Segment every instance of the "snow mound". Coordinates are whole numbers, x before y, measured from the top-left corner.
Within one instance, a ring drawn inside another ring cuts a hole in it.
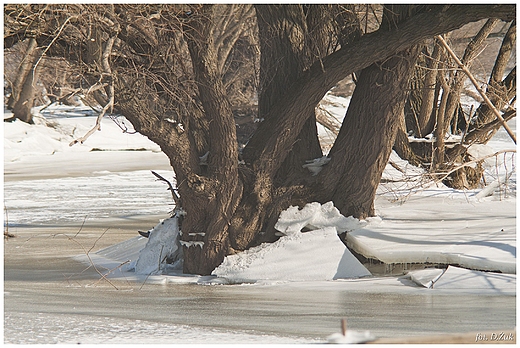
[[[144,248],[140,251],[139,256],[135,264],[135,274],[160,274],[165,260],[169,260],[169,263],[173,263],[173,265],[181,259],[182,255],[182,250],[179,238],[179,226],[177,217],[175,216],[162,221],[153,228],[150,232],[148,240]]]
[[[327,227],[318,230],[286,236],[273,243],[266,243],[235,255],[227,256],[221,265],[216,268],[212,274],[235,283],[244,282],[253,282],[259,280],[294,281],[304,281],[331,280],[344,278],[355,278],[369,276],[370,272],[352,255],[340,240],[334,227]]]
[[[426,288],[431,289],[434,285],[446,271],[446,269],[431,268],[427,268],[427,269],[411,271],[408,274],[411,280],[415,283]]]
[[[344,336],[342,333],[337,333],[330,335],[327,339],[328,343],[337,344],[360,344],[372,341],[376,339],[376,338],[371,332],[367,330],[363,331],[355,330],[347,330]]]
[[[317,202],[307,204],[301,211],[297,206],[292,206],[281,213],[278,221],[274,227],[281,233],[278,235],[291,235],[299,233],[304,227],[313,230],[328,227],[334,227],[338,233],[341,233],[363,227],[366,223],[352,217],[345,217],[340,213],[338,209],[334,207],[333,202],[328,202],[322,205]]]
[[[266,243],[237,254],[226,257],[222,264],[213,271],[213,275],[224,278],[232,282],[248,282],[260,280],[293,281],[330,280],[362,277],[371,275],[369,271],[354,257],[337,236],[338,233],[357,228],[362,225],[358,219],[343,217],[331,202],[322,205],[315,202],[306,205],[301,211],[296,207],[291,207],[281,213],[279,220],[275,227],[285,235],[273,243]],[[307,232],[300,232],[304,226],[314,230]]]

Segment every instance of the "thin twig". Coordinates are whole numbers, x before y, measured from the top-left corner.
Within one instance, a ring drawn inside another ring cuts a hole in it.
[[[114,271],[119,269],[126,264],[127,264],[131,261],[129,260],[123,262],[117,266],[111,269],[107,269],[109,270],[105,273],[104,272],[104,277],[97,280],[94,284],[94,285],[98,283],[101,279],[105,278],[106,280],[106,276],[110,275]]]
[[[74,238],[81,232],[85,224],[86,220],[88,216],[89,215],[86,215],[79,230],[78,231],[74,236]]]
[[[72,241],[80,246],[83,250],[90,263],[99,276],[107,282],[113,287],[117,290],[119,290],[106,276],[106,275],[101,272],[96,266],[89,254],[91,250],[92,250],[94,246],[87,251],[85,247],[79,242],[75,239],[74,238],[62,233],[58,234],[56,234],[52,236],[63,235],[71,241]],[[101,236],[105,234],[108,229],[106,230],[105,230]],[[95,241],[97,242],[101,237],[100,237]]]

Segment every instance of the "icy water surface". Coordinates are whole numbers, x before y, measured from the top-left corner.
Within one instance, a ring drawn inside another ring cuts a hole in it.
[[[155,225],[160,217],[165,218],[171,198],[162,183],[155,182],[148,170],[130,173],[107,174],[86,178],[68,178],[6,182],[4,187],[10,225],[9,231],[17,236],[4,242],[4,342],[17,344],[36,343],[307,343],[326,342],[329,335],[340,330],[340,319],[347,318],[350,329],[369,330],[377,337],[397,337],[415,335],[510,330],[516,326],[516,301],[514,295],[496,295],[440,292],[406,286],[384,289],[367,279],[358,281],[367,286],[357,286],[355,292],[340,281],[335,282],[227,285],[157,284],[118,280],[108,285],[92,268],[73,260],[74,256],[83,255],[137,236],[137,230],[146,230]]]
[[[370,330],[376,337],[389,337],[512,329],[516,325],[515,296],[441,293],[419,288],[408,288],[404,291],[379,288],[366,279],[366,288],[358,286],[356,291],[349,290],[346,283],[337,282],[225,285],[176,284],[157,284],[117,280],[111,285],[101,279],[94,270],[69,258],[82,252],[82,247],[88,249],[96,242],[96,249],[124,240],[133,235],[133,228],[147,222],[132,222],[126,229],[110,230],[100,239],[101,228],[87,226],[71,241],[70,237],[77,233],[76,227],[18,229],[16,238],[8,240],[5,245],[4,320],[4,343],[285,343],[308,343],[325,342],[330,334],[338,332],[341,318],[346,318],[351,329]]]
[[[101,172],[94,176],[57,178],[26,181],[9,181],[4,183],[5,206],[8,214],[8,219],[11,225],[38,225],[60,223],[82,222],[86,217],[89,221],[104,218],[125,216],[146,215],[165,213],[172,208],[173,199],[165,183],[158,182],[149,170],[138,171],[115,173]],[[172,172],[163,170],[158,172],[166,178],[172,180]]]
[[[20,289],[21,283],[8,281],[6,285],[4,334],[6,343],[208,343],[302,343],[325,342],[328,335],[338,331],[340,318],[348,318],[349,328],[367,329],[379,337],[403,336],[436,333],[500,330],[514,323],[514,298],[508,297],[471,295],[467,296],[417,295],[372,292],[364,293],[335,290],[319,291],[292,287],[288,293],[282,285],[265,287],[181,285],[146,286],[142,289],[116,290],[105,287],[71,287],[48,284]]]

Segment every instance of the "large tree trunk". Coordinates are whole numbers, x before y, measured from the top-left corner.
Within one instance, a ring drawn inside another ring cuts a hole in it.
[[[332,199],[335,205],[343,215],[364,218],[374,215],[374,201],[377,187],[380,181],[382,173],[388,161],[400,122],[400,116],[406,100],[408,83],[418,52],[418,46],[404,51],[381,64],[374,64],[363,70],[359,79],[338,137],[329,155],[331,162],[323,171],[325,190],[326,194],[323,200]]]
[[[320,200],[332,200],[343,215],[364,218],[374,215],[374,201],[377,188],[391,152],[400,123],[401,117],[408,92],[409,81],[421,46],[416,45],[382,62],[373,64],[363,70],[359,79],[337,139],[329,155],[331,162],[323,171],[323,195]],[[390,29],[409,14],[413,8],[409,6],[392,6],[385,11],[384,24]]]
[[[199,14],[200,19],[193,21],[185,27],[185,36],[187,41],[199,94],[206,118],[209,120],[209,150],[205,175],[199,178],[203,185],[203,194],[198,196],[196,192],[190,192],[198,197],[192,200],[185,200],[182,205],[187,214],[183,222],[181,239],[184,243],[184,272],[189,273],[209,274],[219,264],[229,252],[229,231],[230,219],[235,213],[241,198],[243,187],[238,175],[238,151],[235,124],[230,104],[227,97],[217,64],[218,59],[211,32],[213,27],[212,18],[213,6],[203,6]],[[189,243],[200,240],[200,235],[204,244],[201,248]]]
[[[277,5],[258,6],[261,42],[263,59],[261,66],[260,117],[266,119],[259,126],[243,151],[243,163],[239,164],[235,126],[221,76],[223,59],[215,46],[219,36],[215,27],[213,5],[155,5],[136,7],[132,5],[114,5],[111,10],[99,14],[97,8],[87,6],[83,9],[95,12],[94,18],[106,16],[99,24],[104,38],[113,36],[111,22],[121,26],[117,33],[119,53],[112,56],[112,79],[116,93],[116,106],[132,123],[137,130],[159,144],[174,168],[180,199],[178,203],[187,213],[181,226],[185,257],[185,273],[209,274],[228,255],[274,237],[268,229],[281,211],[291,204],[302,205],[317,198],[334,201],[343,214],[361,217],[372,215],[375,190],[391,150],[406,94],[408,80],[417,52],[415,46],[425,39],[457,28],[468,22],[488,17],[491,10],[495,16],[510,17],[513,6],[488,6],[426,5],[417,7],[421,12],[401,24],[401,19],[408,18],[407,10],[415,6],[403,6],[403,16],[385,18],[386,27],[357,39],[342,23],[341,49],[334,52],[324,41],[328,32],[327,5],[291,6],[284,8]],[[305,160],[321,155],[317,140],[314,109],[325,94],[343,78],[364,68],[338,139],[330,154],[332,162],[318,175],[314,177],[301,168]],[[66,55],[84,62],[88,47],[73,31],[67,32],[49,48],[48,52],[77,52]],[[69,38],[69,34],[77,41],[58,50]],[[207,163],[199,158],[208,153]],[[91,50],[93,60],[97,60],[95,50]],[[82,47],[73,46],[80,41]]]

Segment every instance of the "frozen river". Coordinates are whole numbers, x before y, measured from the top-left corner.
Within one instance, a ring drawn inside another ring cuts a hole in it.
[[[410,286],[387,286],[384,280],[361,279],[349,284],[341,281],[242,285],[158,284],[130,281],[112,280],[114,286],[99,280],[100,276],[91,268],[86,270],[86,265],[71,259],[88,251],[93,252],[136,236],[136,230],[147,230],[167,215],[171,198],[162,183],[155,182],[148,170],[116,173],[101,172],[89,177],[52,178],[33,180],[7,180],[4,187],[5,203],[8,210],[9,231],[17,236],[5,242],[4,321],[4,342],[17,344],[32,343],[307,343],[326,342],[329,335],[340,330],[340,320],[347,317],[349,328],[370,331],[377,337],[394,337],[414,335],[511,330],[516,324],[516,298],[513,294],[446,293]],[[395,283],[397,278],[387,278]]]
[[[161,284],[118,279],[109,284],[93,269],[77,261],[73,257],[96,251],[137,236],[137,230],[148,230],[169,214],[171,197],[164,184],[156,181],[149,171],[154,170],[168,178],[173,177],[167,160],[161,153],[146,151],[96,151],[68,146],[69,139],[44,127],[14,124],[7,124],[4,160],[4,203],[10,232],[17,236],[4,242],[4,342],[14,344],[43,343],[309,343],[326,342],[329,335],[340,331],[340,320],[346,318],[350,329],[369,330],[377,337],[396,337],[414,335],[513,330],[516,325],[516,295],[510,292],[442,291],[401,284],[399,278],[391,277],[378,279],[368,278],[351,281],[285,282],[266,284],[222,285],[206,285],[184,282]],[[125,149],[151,148],[136,136],[120,135],[119,128],[112,132],[117,138],[106,137],[109,123],[103,125],[103,136],[89,138],[91,147]],[[94,120],[77,117],[62,120],[63,127],[76,128],[76,122],[85,122],[84,129],[89,129]],[[48,154],[42,153],[49,146]]]
[[[11,230],[18,236],[5,242],[4,323],[4,343],[270,343],[306,343],[325,342],[330,334],[338,332],[341,318],[347,318],[349,327],[353,329],[369,330],[378,337],[389,337],[512,329],[516,321],[514,295],[501,295],[440,293],[412,287],[396,288],[374,285],[370,279],[358,280],[355,289],[341,281],[243,285],[156,284],[112,279],[113,285],[101,280],[94,270],[69,258],[92,248],[96,250],[135,236],[135,231],[157,220],[153,219],[115,219],[94,224],[85,223],[78,235],[79,226],[29,227],[18,227]],[[109,227],[108,231],[98,240],[99,236]]]

